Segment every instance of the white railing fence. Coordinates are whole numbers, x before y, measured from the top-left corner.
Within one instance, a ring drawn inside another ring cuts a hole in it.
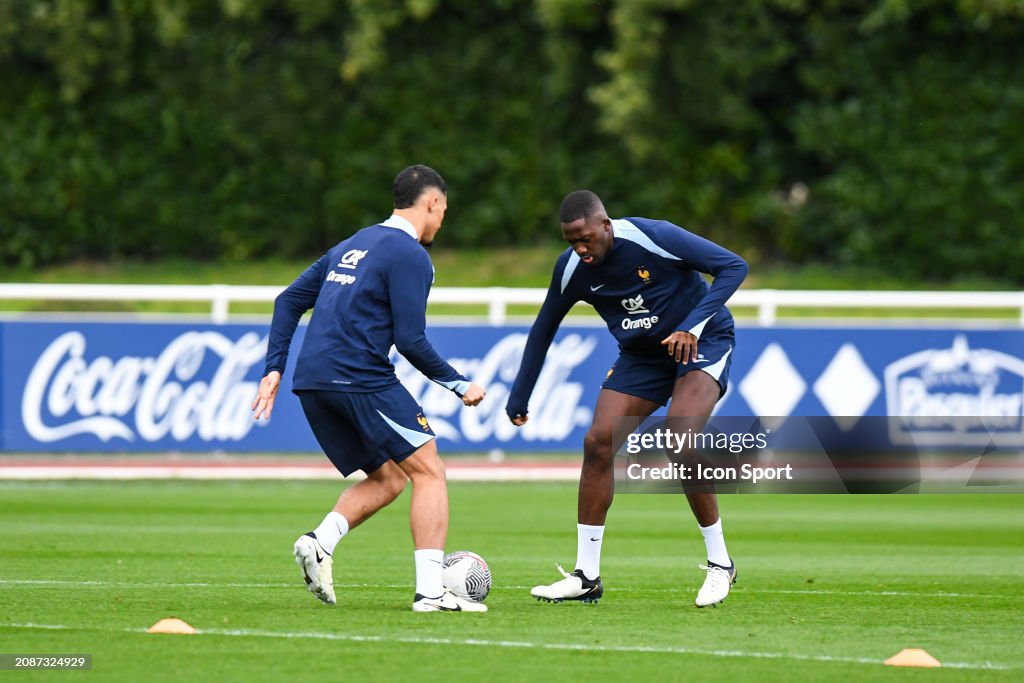
[[[772,326],[777,320],[779,308],[816,308],[997,309],[1018,311],[1020,324],[1024,328],[1024,291],[1002,292],[777,290],[739,290],[728,302],[731,307],[756,307],[758,323]],[[211,320],[216,323],[228,322],[231,303],[270,303],[284,289],[278,286],[72,284],[34,284],[0,283],[0,300],[115,301],[155,301],[208,302],[211,306]],[[439,287],[432,290],[429,301],[436,304],[487,305],[489,323],[497,325],[507,321],[509,304],[541,304],[547,291],[543,288],[486,287],[482,288]]]

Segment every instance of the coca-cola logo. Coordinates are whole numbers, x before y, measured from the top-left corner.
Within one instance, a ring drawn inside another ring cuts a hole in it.
[[[78,435],[93,435],[105,442],[115,438],[153,442],[169,437],[182,442],[196,435],[203,441],[236,441],[245,437],[254,425],[249,407],[258,387],[256,381],[243,381],[254,365],[263,363],[268,339],[252,331],[234,341],[217,332],[188,331],[174,339],[156,356],[87,357],[87,340],[81,332],[69,331],[56,338],[40,355],[30,373],[22,396],[22,420],[27,433],[39,442],[50,443]],[[211,363],[217,363],[211,374]]]
[[[500,442],[507,442],[519,436],[528,441],[564,441],[576,428],[588,426],[592,418],[591,408],[580,405],[584,390],[584,383],[568,381],[575,368],[587,360],[599,343],[595,335],[570,334],[552,344],[530,400],[530,420],[522,427],[515,427],[504,413],[509,392],[520,366],[527,336],[518,333],[506,336],[491,347],[483,358],[451,359],[451,365],[487,390],[487,397],[479,406],[467,410],[452,392],[426,378],[404,358],[393,352],[392,358],[398,378],[423,408],[435,433],[440,437],[453,441],[483,442],[493,438]]]

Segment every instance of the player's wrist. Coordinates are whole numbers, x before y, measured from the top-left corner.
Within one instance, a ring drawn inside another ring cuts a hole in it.
[[[463,396],[468,392],[472,384],[468,379],[462,378],[454,383],[451,389],[455,394],[461,398]]]
[[[515,406],[517,407],[508,406],[505,411],[507,416],[511,419],[515,419],[521,417],[526,417],[528,413],[528,408],[525,406]]]

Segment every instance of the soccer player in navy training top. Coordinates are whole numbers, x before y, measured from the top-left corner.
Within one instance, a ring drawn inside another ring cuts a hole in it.
[[[671,398],[668,417],[686,417],[694,431],[700,431],[726,389],[734,338],[734,323],[725,304],[748,273],[745,261],[724,248],[668,222],[643,218],[610,219],[599,197],[584,189],[565,196],[560,209],[561,230],[570,247],[557,260],[546,299],[530,332],[519,372],[509,395],[506,412],[518,427],[527,421],[528,403],[548,348],[563,317],[578,300],[593,305],[619,344],[620,354],[601,388],[590,429],[584,439],[584,458],[578,492],[578,544],[575,571],[553,584],[534,587],[531,592],[538,599],[596,601],[604,594],[600,574],[600,556],[606,516],[614,495],[613,457],[618,444],[613,444],[613,419],[622,416],[648,416]],[[706,578],[694,601],[699,608],[724,601],[737,573],[725,545],[715,492],[706,490],[687,490],[688,502],[704,536],[708,560]],[[701,275],[702,271],[715,277],[710,288]]]
[[[294,371],[293,386],[313,432],[329,459],[345,477],[361,469],[367,478],[345,489],[334,507],[316,529],[298,538],[293,550],[309,591],[328,605],[336,602],[332,576],[332,556],[339,541],[350,531],[391,502],[404,490],[407,480],[412,480],[410,522],[415,549],[416,588],[413,611],[486,611],[485,605],[460,599],[443,588],[441,572],[449,515],[444,467],[438,455],[432,431],[420,407],[396,377],[389,355],[392,345],[428,378],[458,394],[466,406],[475,406],[484,398],[485,390],[467,380],[438,355],[425,336],[425,308],[434,270],[426,250],[440,229],[447,206],[446,185],[438,172],[419,164],[400,171],[394,182],[394,214],[385,221],[363,229],[329,250],[276,298],[264,374],[253,407],[256,417],[270,417],[293,335],[301,316],[312,307],[313,313]]]

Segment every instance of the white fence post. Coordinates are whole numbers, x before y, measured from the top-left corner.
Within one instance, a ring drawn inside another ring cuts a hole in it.
[[[777,315],[777,305],[775,297],[775,290],[766,289],[759,292],[760,298],[760,303],[758,307],[758,321],[761,326],[771,326],[776,323]]]
[[[490,296],[491,296],[488,306],[488,320],[489,324],[497,326],[505,323],[507,312],[507,303],[505,297],[506,293],[504,288],[491,288]]]
[[[210,287],[212,303],[211,312],[212,321],[216,324],[223,324],[227,322],[229,317],[230,295],[230,287],[226,285],[213,285]]]

